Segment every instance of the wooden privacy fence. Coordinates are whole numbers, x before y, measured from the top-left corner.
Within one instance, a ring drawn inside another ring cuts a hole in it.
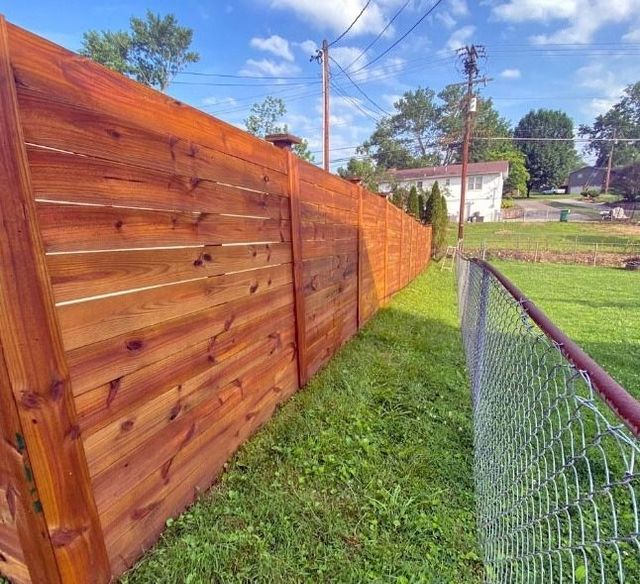
[[[0,571],[17,582],[106,582],[126,569],[159,535],[168,517],[177,514],[213,481],[230,455],[273,411],[276,404],[300,388],[387,300],[420,272],[429,261],[430,231],[378,196],[304,162],[288,153],[5,22],[0,16],[0,349]]]

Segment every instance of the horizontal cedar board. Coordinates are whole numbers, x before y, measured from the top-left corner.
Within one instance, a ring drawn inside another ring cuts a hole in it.
[[[282,351],[284,346],[291,344],[295,335],[292,318],[288,317],[285,321],[278,323],[274,322],[271,334],[263,337],[256,337],[253,344],[222,362],[182,383],[174,385],[171,389],[147,401],[136,410],[125,414],[83,440],[91,476],[96,477],[133,451],[138,450],[138,455],[134,460],[152,459],[157,463],[152,469],[159,468],[167,461],[158,459],[146,447],[147,441],[158,433],[168,435],[179,418],[208,400],[219,401],[217,393],[233,382],[237,383],[254,368],[259,356],[265,355],[275,360]],[[119,473],[115,473],[106,483],[118,480]],[[137,468],[136,474],[139,479],[145,476]],[[137,467],[131,461],[129,466]]]
[[[29,143],[156,171],[192,177],[194,181],[204,179],[281,195],[287,194],[287,179],[286,175],[199,145],[175,135],[161,134],[154,130],[135,126],[125,118],[120,118],[74,105],[50,99],[49,96],[18,89],[18,99],[25,140]]]
[[[31,582],[31,580],[27,566],[25,565],[22,551],[17,532],[14,526],[5,525],[0,521],[0,575],[4,575],[16,584],[21,584]]]
[[[310,184],[320,185],[324,188],[333,192],[338,196],[358,200],[358,194],[357,187],[351,183],[335,175],[328,173],[317,167],[308,163],[301,161],[299,165],[299,172],[300,180]]]
[[[117,378],[79,395],[74,399],[80,427],[85,437],[117,418],[140,407],[147,401],[174,386],[178,385],[203,372],[243,350],[257,337],[271,334],[274,322],[280,322],[287,317],[293,318],[292,306],[286,305],[239,326],[233,326],[228,330],[206,339],[129,374]]]
[[[357,253],[358,249],[358,239],[345,239],[347,240],[329,241],[318,240],[314,241],[305,241],[302,243],[303,257],[306,261],[306,259],[332,255]]]
[[[240,325],[284,306],[293,306],[293,293],[291,284],[272,290],[258,290],[253,298],[249,300],[244,298],[182,317],[141,329],[67,352],[74,394],[78,395],[99,385],[116,379],[206,339],[211,339],[235,325]]]
[[[18,87],[32,89],[72,104],[81,104],[118,117],[122,117],[137,125],[156,128],[164,133],[181,137],[223,152],[232,152],[235,157],[262,165],[282,173],[286,172],[286,154],[270,144],[164,94],[146,87],[106,68],[13,25],[8,24],[11,62]]]
[[[57,302],[157,285],[205,276],[209,276],[291,262],[291,247],[289,243],[273,243],[230,246],[207,246],[184,248],[57,254],[46,256],[47,264]]]
[[[331,241],[347,239],[356,240],[358,236],[358,229],[356,226],[324,223],[308,222],[301,221],[301,231],[303,241],[309,241],[320,240]]]
[[[357,278],[350,278],[350,279],[332,284],[319,291],[305,294],[305,308],[312,311],[323,306],[327,305],[336,298],[342,295],[347,295],[353,292],[357,287]]]
[[[290,229],[288,221],[217,215],[90,206],[68,205],[53,203],[37,203],[37,210],[46,252],[89,251],[93,250],[206,244],[272,242],[290,241]]]
[[[258,291],[274,289],[292,282],[292,272],[290,263],[254,270],[216,276],[119,295],[60,306],[58,312],[64,346],[67,351],[192,313],[199,312],[243,297],[249,302]]]
[[[260,376],[254,375],[246,381],[247,394],[234,408],[194,420],[193,433],[171,458],[171,463],[145,478],[131,493],[101,515],[109,555],[114,561],[115,566],[122,566],[122,558],[127,563],[139,554],[141,546],[149,545],[163,528],[167,517],[175,515],[193,500],[195,494],[207,488],[220,471],[224,463],[237,447],[271,416],[277,403],[292,393],[297,388],[295,360],[292,353],[262,369]],[[157,445],[162,449],[164,442]]]
[[[53,151],[28,145],[27,150],[34,193],[36,197],[51,200],[196,212],[229,213],[244,215],[289,219],[289,202],[287,197],[261,192],[256,192],[233,187],[188,175],[148,170],[143,168],[70,153]]]
[[[300,183],[300,200],[305,202],[317,204],[323,207],[332,208],[353,212],[357,212],[358,206],[358,199],[344,196],[333,192],[318,185],[302,181]]]

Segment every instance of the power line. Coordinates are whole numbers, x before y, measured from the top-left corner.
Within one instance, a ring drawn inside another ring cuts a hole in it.
[[[367,46],[346,68],[348,70],[359,60],[365,55],[368,51],[382,36],[398,17],[404,10],[408,5],[411,0],[407,0],[403,5],[395,14],[389,21],[376,37]]]
[[[184,71],[177,74],[180,75],[198,76],[207,77],[224,78],[243,79],[252,79],[289,80],[311,80],[318,79],[317,76],[277,76],[255,75],[227,74],[190,71]]]
[[[415,22],[413,26],[408,29],[404,34],[385,50],[374,59],[359,69],[354,72],[357,73],[367,68],[379,60],[387,54],[401,42],[435,10],[444,0],[437,0],[433,6],[429,9]]]
[[[277,86],[281,87],[292,86],[307,86],[305,85],[320,83],[320,81],[315,78],[317,80],[311,82],[285,83],[265,83],[261,84],[253,83],[246,84],[242,83],[226,83],[204,82],[174,81],[171,83],[177,85],[196,86],[205,86],[228,87],[270,87]]]
[[[391,115],[380,106],[364,92],[361,88],[341,66],[333,57],[329,57],[334,63],[347,78],[358,91],[360,93],[376,108],[386,116]]]
[[[333,42],[329,43],[329,47],[333,46],[343,38],[352,28],[357,22],[366,10],[370,4],[372,0],[367,0],[364,6],[353,21],[342,34],[340,34]]]
[[[356,100],[354,98],[347,94],[345,90],[337,84],[334,79],[333,85],[337,92],[350,103],[359,110],[365,115],[370,118],[377,123],[379,122],[379,118],[375,117],[373,113],[367,110]]]

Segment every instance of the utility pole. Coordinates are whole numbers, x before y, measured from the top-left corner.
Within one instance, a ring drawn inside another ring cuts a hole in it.
[[[483,46],[475,45],[470,45],[458,50],[458,54],[462,60],[464,71],[467,77],[467,89],[465,99],[466,110],[463,142],[462,159],[461,186],[461,193],[458,228],[458,244],[462,242],[464,235],[465,207],[465,203],[467,188],[468,161],[470,144],[472,132],[473,116],[476,110],[476,99],[473,94],[473,85],[478,82],[479,69],[478,64],[478,59],[485,56],[485,50]]]
[[[605,194],[609,192],[610,182],[612,167],[613,153],[615,145],[616,131],[614,128],[613,135],[613,140],[611,143],[610,150],[609,154],[604,187],[602,191]]]
[[[322,79],[323,101],[323,164],[324,170],[329,171],[330,164],[329,153],[330,138],[329,136],[330,116],[329,98],[330,88],[329,53],[329,44],[325,38],[322,43],[322,48],[317,50],[315,55],[312,56],[310,60],[315,61],[322,65]]]

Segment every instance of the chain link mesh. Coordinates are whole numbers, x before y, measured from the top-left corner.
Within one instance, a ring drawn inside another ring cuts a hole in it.
[[[640,441],[613,413],[594,388],[587,373],[578,370],[532,320],[522,306],[489,270],[481,265],[458,256],[456,266],[461,327],[472,389],[475,458],[474,471],[479,536],[485,567],[487,583],[613,582],[640,583],[640,539],[638,503]]]

